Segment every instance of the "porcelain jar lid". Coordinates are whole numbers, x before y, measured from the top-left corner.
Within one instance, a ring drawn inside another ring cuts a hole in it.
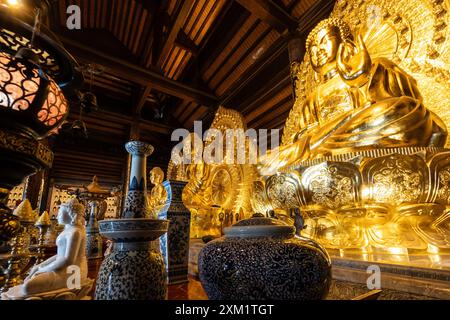
[[[283,221],[275,219],[265,217],[261,214],[254,214],[251,218],[240,221],[230,227],[224,228],[224,232],[225,236],[230,238],[237,237],[245,238],[256,237],[269,237],[292,236],[295,234],[295,227],[287,224]]]

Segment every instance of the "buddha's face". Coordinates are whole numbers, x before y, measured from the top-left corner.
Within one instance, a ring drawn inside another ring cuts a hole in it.
[[[340,44],[342,40],[340,36],[339,29],[336,27],[327,27],[329,28],[324,28],[319,31],[310,46],[309,52],[312,66],[314,70],[318,73],[322,75],[326,74],[336,67],[336,58],[338,49]]]
[[[64,206],[60,206],[57,217],[58,223],[61,225],[65,225],[70,224],[72,219],[71,218],[68,212],[68,208],[67,208]]]
[[[153,170],[151,171],[150,172],[150,178],[149,176],[150,182],[154,185],[158,185],[162,183],[163,179],[162,173],[157,170]]]

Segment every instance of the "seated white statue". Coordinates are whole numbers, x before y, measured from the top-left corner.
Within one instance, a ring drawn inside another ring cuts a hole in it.
[[[5,294],[6,298],[17,298],[52,292],[65,289],[70,290],[73,277],[79,266],[80,284],[82,286],[89,282],[87,276],[88,271],[86,253],[86,233],[84,225],[84,206],[75,199],[73,199],[68,202],[61,205],[58,214],[58,220],[59,224],[64,225],[64,229],[57,238],[56,242],[57,248],[57,254],[31,269],[23,284],[12,288]]]

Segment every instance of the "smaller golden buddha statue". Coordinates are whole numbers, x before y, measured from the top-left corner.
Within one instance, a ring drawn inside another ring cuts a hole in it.
[[[103,188],[99,185],[97,176],[94,176],[92,181],[89,185],[85,187],[85,190],[91,193],[109,193],[109,191]]]
[[[439,117],[424,106],[422,97],[418,89],[415,79],[391,61],[385,58],[372,59],[365,45],[362,35],[358,32],[355,41],[348,25],[344,21],[337,19],[326,19],[319,23],[309,35],[306,43],[311,65],[319,82],[317,87],[307,99],[303,105],[299,121],[302,129],[293,136],[293,143],[283,146],[260,159],[260,171],[263,175],[272,174],[281,168],[300,164],[304,161],[342,154],[383,148],[416,147],[444,147],[448,135],[445,125]]]
[[[166,190],[162,184],[164,179],[164,173],[161,168],[155,167],[150,171],[149,178],[150,182],[155,186],[152,188],[148,197],[149,209],[153,217],[157,215],[165,204],[166,204],[168,195]]]

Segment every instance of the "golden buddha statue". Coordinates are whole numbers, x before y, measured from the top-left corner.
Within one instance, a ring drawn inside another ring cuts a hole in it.
[[[253,208],[286,213],[298,208],[305,223],[302,235],[315,239],[333,253],[341,256],[362,254],[371,259],[377,254],[392,256],[390,261],[407,262],[410,255],[428,254],[430,261],[439,261],[450,249],[450,144],[447,140],[447,127],[450,123],[448,82],[450,78],[448,41],[442,41],[444,34],[432,26],[449,24],[450,16],[438,16],[424,2],[400,0],[394,3],[382,0],[338,0],[330,18],[319,23],[307,37],[305,59],[291,64],[295,94],[294,105],[284,126],[282,146],[259,158],[258,170],[260,175],[251,193]],[[376,7],[380,14],[373,16],[370,12]],[[424,26],[423,20],[431,22]]]
[[[101,187],[99,184],[97,176],[94,176],[91,183],[87,186],[84,187],[85,190],[90,193],[110,193],[110,191]]]
[[[173,178],[181,177],[188,182],[183,191],[182,198],[184,205],[191,211],[191,237],[198,238],[205,236],[221,236],[223,226],[220,220],[220,214],[221,210],[228,213],[228,219],[231,212],[241,212],[240,218],[243,219],[252,214],[250,200],[251,183],[256,170],[252,164],[229,164],[226,157],[220,161],[213,163],[204,159],[205,151],[216,138],[213,134],[204,141],[194,133],[190,133],[183,141],[183,154],[172,158],[168,167],[168,175]],[[226,138],[228,130],[237,130],[245,132],[247,129],[242,115],[236,110],[219,107],[208,132],[221,132],[222,146],[227,146]],[[181,158],[191,159],[190,163],[183,164],[176,160]],[[238,155],[237,142],[233,156],[237,159]],[[221,154],[227,155],[225,148]],[[245,146],[249,144],[247,136]],[[249,154],[248,146],[245,155]]]
[[[281,169],[300,164],[305,161],[354,152],[383,148],[424,147],[442,147],[446,144],[447,133],[446,126],[440,118],[425,107],[415,80],[393,62],[385,58],[371,58],[360,33],[354,39],[348,25],[342,20],[335,18],[330,18],[319,23],[308,36],[306,44],[311,66],[319,83],[303,104],[298,121],[301,129],[292,139],[293,143],[285,145],[260,158],[259,171],[264,175],[273,174]]]
[[[164,173],[160,167],[154,167],[149,174],[149,181],[155,186],[151,190],[148,199],[149,205],[149,209],[152,215],[153,216],[157,216],[162,207],[166,204],[168,195],[166,190],[162,184],[164,179]]]

